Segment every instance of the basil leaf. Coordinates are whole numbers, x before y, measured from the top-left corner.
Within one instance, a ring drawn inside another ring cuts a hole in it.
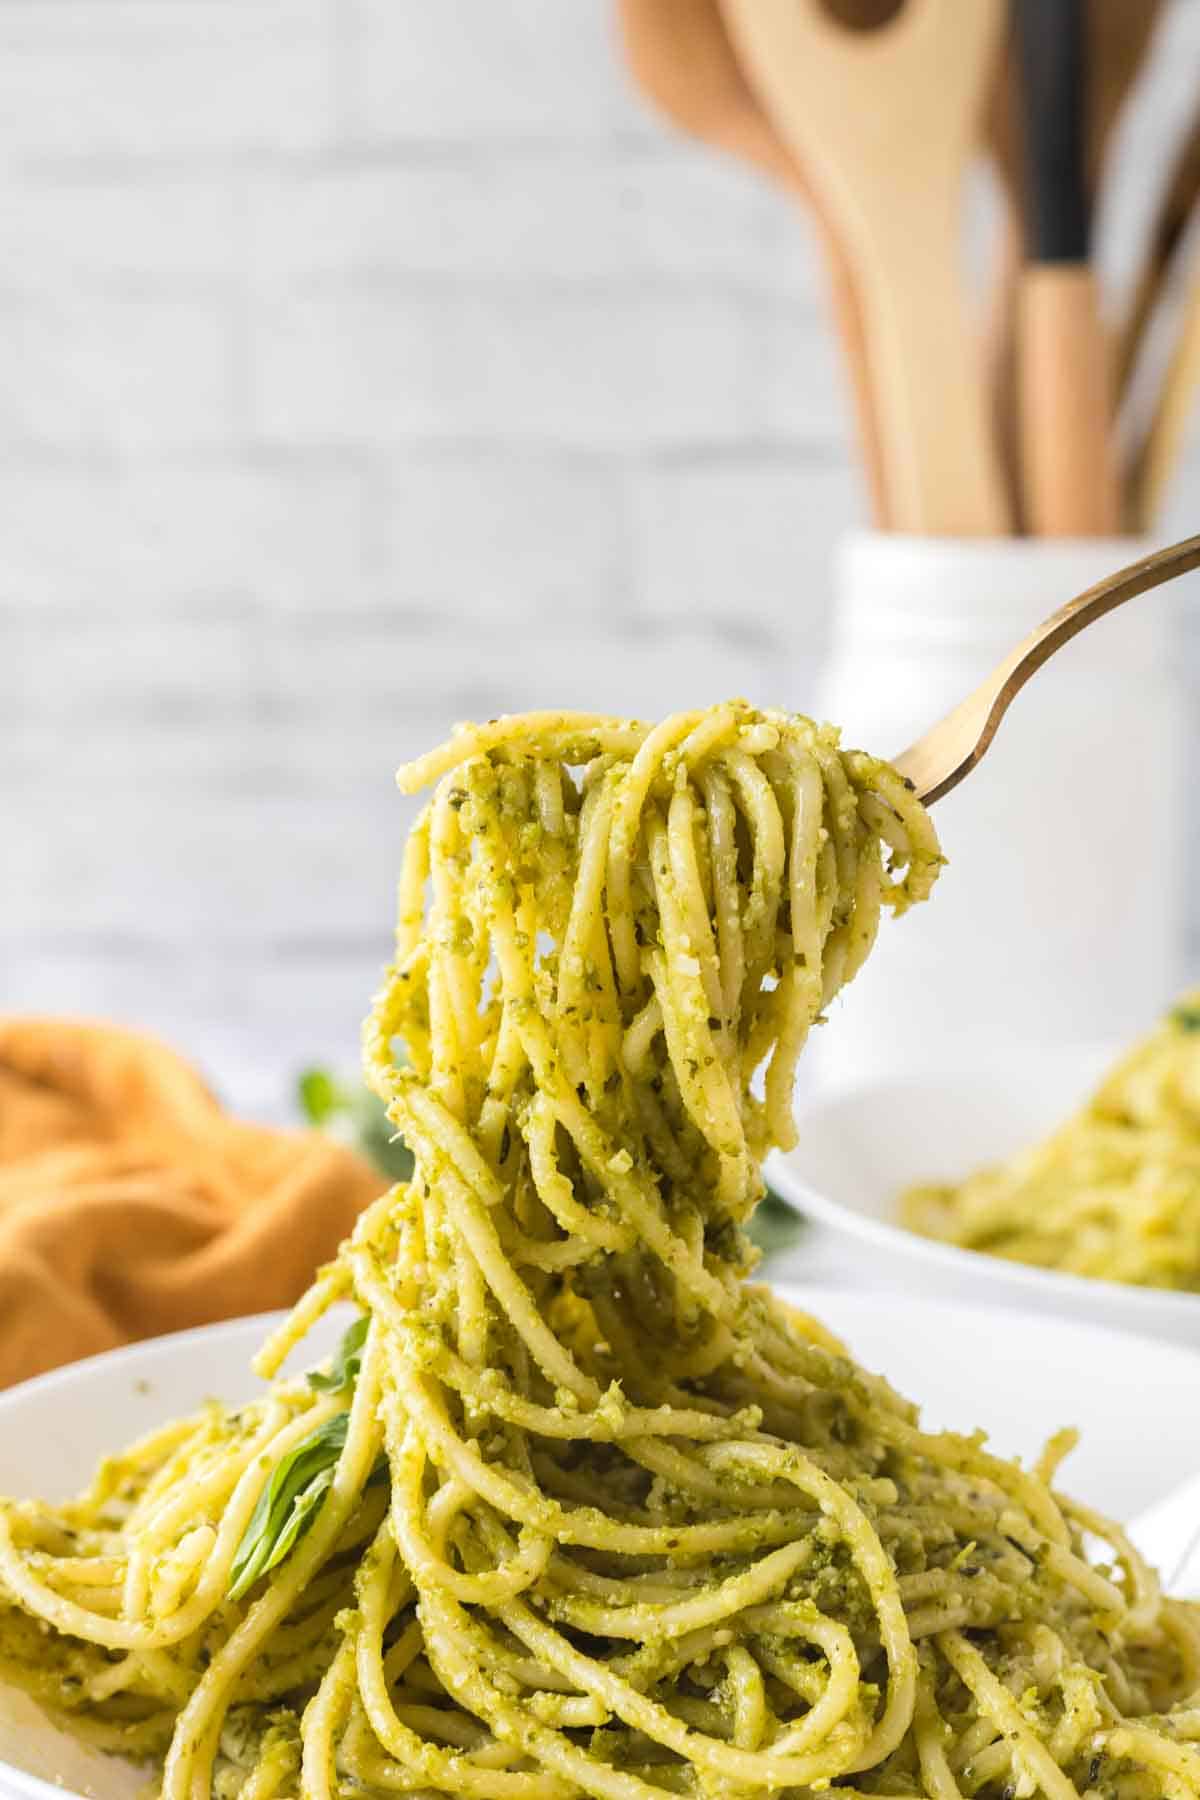
[[[382,1102],[363,1085],[343,1083],[327,1069],[313,1066],[298,1077],[297,1096],[302,1114],[307,1122],[355,1148],[385,1176],[395,1181],[409,1180],[413,1170],[413,1156],[388,1119]]]
[[[306,1378],[310,1388],[319,1393],[331,1393],[354,1387],[361,1368],[362,1350],[370,1323],[369,1315],[364,1314],[355,1320],[345,1332],[335,1353],[328,1374],[318,1370],[311,1371]]]
[[[1186,1032],[1200,1032],[1200,1006],[1184,1004],[1176,1007],[1170,1016],[1173,1023],[1182,1030]]]
[[[350,1105],[350,1097],[346,1089],[326,1069],[312,1068],[303,1072],[298,1079],[298,1098],[305,1117],[314,1126],[321,1127]]]
[[[347,1437],[349,1412],[341,1412],[328,1419],[302,1440],[277,1466],[262,1492],[233,1559],[228,1590],[230,1599],[240,1599],[260,1578],[283,1560],[311,1525],[329,1487]]]
[[[333,1481],[336,1464],[331,1464],[319,1472],[296,1498],[286,1520],[262,1569],[263,1574],[277,1566],[283,1561],[313,1522]]]
[[[803,1237],[808,1221],[769,1187],[747,1225],[748,1234],[768,1259],[791,1248]]]

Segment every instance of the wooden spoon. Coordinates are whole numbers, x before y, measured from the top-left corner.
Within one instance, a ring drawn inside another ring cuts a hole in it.
[[[962,702],[893,761],[894,765],[927,806],[955,788],[982,759],[1011,703],[1024,685],[1054,654],[1081,631],[1128,600],[1200,566],[1200,534],[1152,554],[1099,582],[1043,620]]]
[[[827,214],[847,251],[863,320],[891,526],[902,531],[955,535],[1003,534],[1011,519],[987,414],[980,351],[968,310],[961,265],[960,220],[962,178],[976,140],[986,82],[999,40],[1004,0],[909,0],[891,21],[874,31],[850,30],[811,0],[720,0],[735,47],[767,113],[801,165],[821,211]]]
[[[775,130],[745,78],[730,41],[717,0],[617,0],[627,59],[636,82],[663,113],[681,128],[759,167],[807,204],[825,249],[834,312],[849,373],[857,434],[861,450],[873,518],[878,526],[888,523],[888,508],[859,307],[846,254],[826,212],[821,208],[795,155]]]

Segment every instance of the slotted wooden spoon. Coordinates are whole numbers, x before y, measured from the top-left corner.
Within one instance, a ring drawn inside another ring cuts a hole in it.
[[[877,30],[851,29],[816,0],[720,0],[740,60],[769,117],[805,171],[805,179],[847,251],[864,327],[891,525],[897,530],[955,535],[1003,535],[1012,521],[987,413],[980,348],[967,303],[960,238],[963,175],[978,139],[984,94],[1000,38],[1004,0],[908,0]]]
[[[1028,681],[1058,650],[1090,625],[1125,602],[1200,566],[1200,537],[1196,535],[1150,555],[1099,582],[1046,618],[995,668],[971,694],[892,762],[925,804],[931,804],[955,788],[982,759],[1012,701]]]
[[[847,255],[832,222],[806,179],[805,170],[764,113],[738,62],[717,0],[618,0],[618,16],[630,71],[646,95],[676,126],[762,169],[807,206],[821,239],[828,269],[833,307],[850,381],[855,420],[873,518],[878,526],[888,523],[888,507],[860,311]]]

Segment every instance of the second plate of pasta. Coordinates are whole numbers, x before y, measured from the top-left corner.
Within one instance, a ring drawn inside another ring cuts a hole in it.
[[[800,1117],[798,1147],[770,1161],[771,1185],[811,1220],[831,1245],[839,1241],[854,1253],[856,1278],[867,1285],[894,1286],[901,1280],[906,1290],[1069,1315],[1200,1347],[1200,1295],[1038,1267],[920,1234],[905,1222],[905,1195],[932,1185],[964,1182],[978,1171],[1008,1164],[1070,1123],[1120,1062],[1127,1047],[1109,1045],[1086,1048],[1012,1048],[982,1057],[974,1067],[943,1072],[922,1072],[827,1090],[810,1100]]]

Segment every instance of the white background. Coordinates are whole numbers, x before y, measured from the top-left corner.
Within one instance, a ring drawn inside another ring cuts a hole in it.
[[[394,765],[463,717],[553,702],[649,714],[729,694],[805,708],[822,648],[831,543],[864,516],[813,242],[793,206],[732,163],[669,134],[627,89],[603,0],[0,0],[0,1004],[111,1015],[163,1031],[252,1110],[279,1110],[293,1070],[317,1058],[353,1066],[358,1024],[388,946],[392,886],[408,811],[390,783]],[[1122,156],[1108,259],[1119,276],[1164,138],[1197,85],[1200,4],[1185,0]],[[1166,528],[1195,529],[1200,472],[1194,461],[1177,486]]]

